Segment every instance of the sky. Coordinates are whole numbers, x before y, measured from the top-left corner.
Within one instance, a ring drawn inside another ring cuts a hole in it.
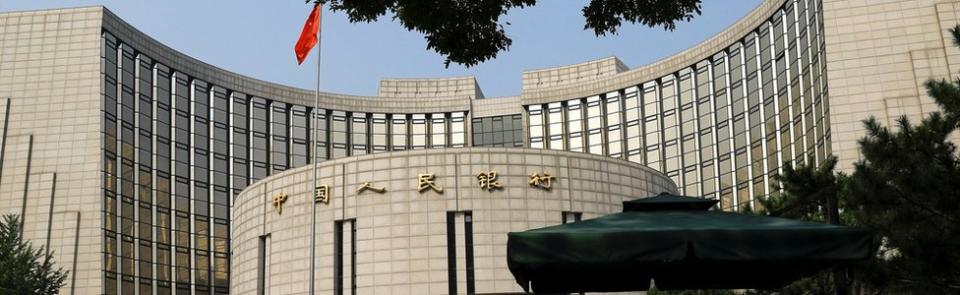
[[[625,23],[618,35],[597,36],[583,28],[585,22],[580,10],[590,1],[584,0],[539,0],[536,6],[510,10],[501,20],[513,42],[508,51],[500,52],[496,58],[470,68],[452,64],[448,69],[444,65],[444,57],[427,48],[422,34],[408,31],[388,15],[373,23],[350,23],[344,14],[324,11],[322,22],[321,61],[321,89],[326,92],[356,95],[376,95],[379,80],[387,78],[435,78],[475,76],[486,97],[512,96],[520,93],[522,71],[569,65],[611,56],[619,57],[629,68],[636,68],[675,54],[706,40],[734,23],[758,5],[762,0],[704,0],[702,13],[692,21],[679,24],[675,31]],[[266,81],[307,89],[315,88],[316,51],[301,66],[297,65],[293,47],[311,7],[300,0],[166,0],[158,1],[136,0],[0,0],[0,12],[99,5],[103,5],[130,24],[157,40],[183,53],[223,69]]]

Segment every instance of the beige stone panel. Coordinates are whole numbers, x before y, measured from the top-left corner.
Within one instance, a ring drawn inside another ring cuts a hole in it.
[[[471,100],[471,113],[467,114],[472,118],[477,118],[493,116],[499,116],[519,114],[523,113],[523,107],[520,102],[519,97],[513,96],[515,97],[500,97],[493,99],[481,99]],[[471,124],[467,124],[472,128]]]
[[[959,22],[956,11],[959,2],[954,0],[931,0],[917,1],[895,0],[848,1],[842,0],[824,0],[824,14],[828,85],[831,104],[830,111],[832,150],[839,159],[839,169],[849,172],[860,157],[856,141],[865,134],[861,121],[872,115],[889,127],[899,116],[906,116],[916,123],[922,116],[938,109],[933,100],[929,98],[923,85],[927,80],[946,78],[954,75],[957,68],[957,57],[960,53],[952,44],[952,38],[946,30]]]
[[[68,283],[74,294],[93,294],[101,292],[101,266],[100,183],[99,171],[100,155],[100,40],[102,8],[89,7],[76,9],[56,9],[0,14],[0,99],[10,98],[6,106],[3,173],[0,177],[0,213],[20,213],[23,207],[24,185],[29,181],[26,203],[28,210],[26,220],[31,228],[29,234],[35,243],[46,243],[45,227],[50,228],[50,247],[67,249],[76,259],[64,259],[74,264]],[[44,192],[45,177],[56,173],[55,201],[50,202],[51,191]],[[62,211],[81,211],[89,214],[74,215],[66,221],[59,220]],[[59,222],[73,227],[58,232]],[[29,150],[29,167],[26,161]]]
[[[525,71],[522,75],[522,87],[524,91],[531,91],[538,88],[547,88],[565,84],[587,81],[593,81],[618,74],[627,71],[628,67],[616,57],[609,57],[573,65],[536,70]]]
[[[2,214],[11,214],[24,215],[23,209],[26,187],[29,180],[30,162],[32,143],[32,136],[18,136],[8,137],[3,155],[2,172],[2,178],[0,178],[0,209]]]
[[[56,174],[52,173],[35,173],[30,176],[30,180],[26,194],[24,212],[22,216],[23,226],[23,235],[25,239],[33,241],[35,247],[46,247],[51,228],[50,224],[53,207],[55,193],[54,193]]]
[[[946,2],[936,4],[937,17],[941,28],[941,38],[944,42],[944,47],[948,63],[948,72],[954,74],[960,71],[960,49],[953,42],[953,37],[948,30],[956,27],[960,22],[960,3],[954,2]]]
[[[402,98],[413,99],[427,97],[460,97],[468,99],[478,99],[483,98],[483,94],[478,85],[474,77],[453,77],[455,78],[431,79],[385,79],[380,81],[378,89],[378,96],[386,98]]]
[[[64,282],[65,284],[61,289],[61,294],[86,294],[99,292],[96,285],[91,286],[83,283],[88,282],[92,273],[88,272],[77,272],[78,252],[78,246],[79,240],[78,231],[80,224],[80,212],[73,211],[71,212],[55,212],[51,217],[51,224],[49,236],[49,248],[53,253],[57,265],[64,270],[69,272],[67,277]],[[83,260],[88,261],[100,261],[99,255],[84,254]],[[78,280],[78,275],[87,276],[87,280]]]
[[[917,88],[917,92],[916,96],[921,109],[904,110],[913,122],[919,122],[923,115],[940,110],[935,101],[927,95],[927,89],[925,86],[926,81],[935,80],[947,79],[956,74],[956,73],[951,74],[947,60],[944,55],[944,48],[938,48],[934,49],[910,51],[911,56],[915,81]]]
[[[9,105],[10,99],[8,98],[0,97],[0,156],[3,152],[4,143],[6,139],[7,123],[9,115]]]

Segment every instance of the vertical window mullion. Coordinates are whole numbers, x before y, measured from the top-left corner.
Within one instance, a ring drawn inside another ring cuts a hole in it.
[[[457,212],[450,211],[452,212],[447,212],[446,220],[447,234],[447,260],[448,282],[448,294],[457,294],[457,273],[456,250],[456,232],[455,221]]]
[[[334,295],[343,295],[343,221],[338,220],[334,222]]]
[[[464,232],[466,279],[466,290],[467,294],[476,294],[475,285],[475,276],[474,253],[473,230],[472,211],[467,211],[462,214],[464,214]]]
[[[356,219],[350,219],[351,231],[351,295],[357,295],[357,224]]]

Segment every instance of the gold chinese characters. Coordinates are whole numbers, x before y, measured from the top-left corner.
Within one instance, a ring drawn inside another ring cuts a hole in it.
[[[287,196],[285,193],[281,192],[282,193],[275,194],[273,197],[272,202],[273,206],[277,209],[278,215],[282,215],[283,207],[283,203],[287,200]]]
[[[438,193],[443,193],[443,188],[439,186],[434,182],[435,176],[433,173],[423,173],[418,175],[417,179],[418,181],[418,185],[417,190],[421,193],[428,188],[433,190]]]
[[[327,185],[320,185],[315,188],[315,196],[314,194],[315,200],[314,198],[315,203],[318,203],[329,204],[330,198],[330,187]]]
[[[356,192],[359,194],[364,191],[366,190],[370,190],[377,193],[382,193],[386,192],[386,191],[385,187],[377,187],[373,186],[370,182],[364,182],[361,186],[357,188]]]
[[[499,181],[497,181],[497,171],[489,171],[487,172],[482,172],[477,175],[477,178],[479,181],[480,190],[491,191],[502,188],[502,186]]]
[[[500,182],[498,172],[494,170],[482,171],[476,175],[477,184],[481,190],[491,192],[495,190],[504,189],[504,185]],[[445,189],[436,182],[436,175],[433,173],[421,173],[417,175],[417,190],[420,194],[429,189],[441,194]],[[529,175],[528,184],[532,187],[550,191],[553,183],[557,178],[548,172],[536,172]],[[330,204],[331,198],[331,185],[320,185],[315,188],[313,196],[315,203]],[[286,193],[280,192],[273,195],[269,201],[276,210],[278,215],[282,215],[283,210],[283,206],[289,197]],[[368,190],[380,194],[386,193],[387,189],[383,186],[376,186],[372,182],[366,181],[359,185],[356,189],[356,195],[359,195]]]
[[[556,178],[549,173],[545,172],[541,173],[535,173],[531,174],[528,182],[531,186],[544,189],[546,190],[550,190],[552,185],[553,179]]]

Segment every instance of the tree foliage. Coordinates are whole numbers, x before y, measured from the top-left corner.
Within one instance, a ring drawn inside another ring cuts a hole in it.
[[[854,172],[849,176],[832,172],[832,167],[824,166],[815,171],[812,167],[786,168],[779,177],[784,194],[761,202],[771,212],[788,217],[815,220],[822,217],[829,204],[824,202],[831,191],[836,193],[837,205],[845,223],[870,226],[880,238],[876,258],[852,267],[852,286],[855,293],[864,292],[902,294],[960,294],[960,178],[960,156],[951,138],[960,127],[960,79],[950,80],[943,79],[926,81],[927,94],[937,102],[943,112],[934,112],[926,115],[916,125],[905,116],[897,118],[895,128],[884,127],[875,117],[864,120],[866,136],[858,141],[862,159],[854,164]],[[786,289],[806,286],[817,292],[830,292],[827,274],[822,274],[816,277],[798,282]],[[960,46],[960,25],[950,30],[956,46]],[[810,283],[820,279],[820,283],[810,288]],[[829,159],[826,164],[833,164]]]
[[[778,196],[757,200],[761,208],[758,213],[765,215],[834,224],[850,224],[857,223],[847,214],[841,214],[843,196],[849,178],[845,175],[834,171],[837,161],[835,157],[829,156],[817,166],[810,164],[801,164],[794,167],[788,163],[784,164],[782,174],[773,176],[777,183],[774,188],[782,191]],[[850,286],[847,272],[842,268],[838,268],[830,272],[823,272],[817,275],[799,280],[779,290],[759,290],[751,293],[761,294],[846,294]],[[811,158],[808,163],[814,163]]]
[[[508,50],[513,40],[506,34],[505,25],[499,19],[511,9],[536,5],[537,0],[435,0],[431,1],[409,0],[384,0],[372,1],[350,0],[306,0],[307,3],[326,4],[332,11],[344,11],[351,22],[372,22],[389,13],[406,29],[424,34],[428,48],[446,57],[445,66],[453,62],[469,67],[496,57],[500,51]],[[672,31],[678,21],[688,21],[701,12],[700,0],[591,0],[581,11],[586,20],[584,28],[593,30],[597,36],[616,34],[618,29],[624,22],[637,23],[651,27],[661,26]]]
[[[944,111],[929,114],[915,127],[905,116],[897,120],[897,130],[891,130],[872,118],[866,121],[867,136],[858,142],[864,159],[856,164],[849,200],[859,219],[875,228],[884,239],[886,251],[883,263],[890,269],[889,288],[894,291],[934,294],[960,293],[960,190],[960,163],[955,144],[948,139],[957,130],[960,116],[955,107],[960,104],[960,81],[927,81],[928,94],[935,99]]]
[[[762,208],[760,213],[766,215],[812,221],[826,222],[834,224],[842,224],[837,208],[839,208],[839,194],[846,180],[846,176],[841,174],[835,174],[834,170],[838,160],[831,155],[818,166],[810,165],[799,165],[795,168],[787,162],[783,165],[783,173],[773,177],[779,184],[773,188],[783,191],[778,197],[756,199]]]
[[[21,223],[17,215],[4,215],[0,223],[0,294],[57,294],[64,283],[67,273],[61,268],[57,268],[54,261],[52,252],[42,247],[35,249],[30,241],[24,241],[21,232]]]

